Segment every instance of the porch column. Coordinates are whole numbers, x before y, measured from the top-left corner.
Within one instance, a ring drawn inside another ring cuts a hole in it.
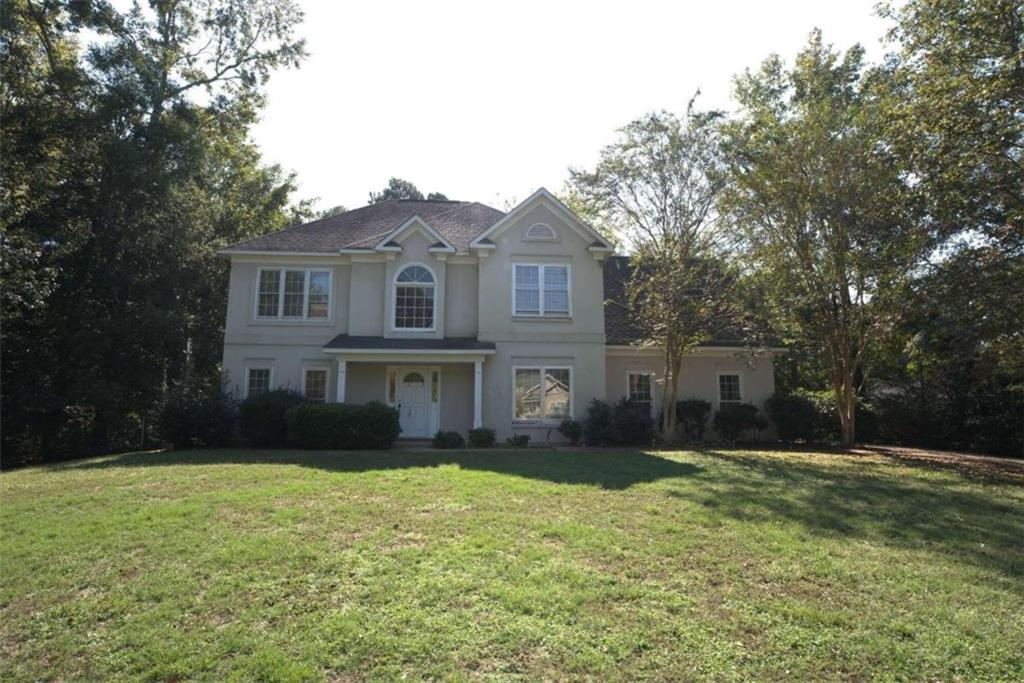
[[[345,403],[347,361],[338,359],[337,364],[337,380],[336,399],[338,403]]]
[[[475,429],[483,427],[482,420],[482,361],[478,360],[474,362],[474,407],[473,428]]]

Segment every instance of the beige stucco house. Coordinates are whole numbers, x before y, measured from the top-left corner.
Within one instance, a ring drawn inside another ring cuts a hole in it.
[[[295,388],[314,400],[354,402],[382,401],[399,408],[403,438],[427,438],[440,429],[463,432],[479,425],[495,429],[499,438],[528,433],[533,443],[561,440],[556,427],[565,416],[582,417],[592,398],[648,401],[657,413],[663,368],[658,350],[638,348],[636,332],[621,296],[629,259],[614,255],[611,245],[543,188],[507,213],[472,202],[390,200],[239,243],[221,251],[232,260],[223,365],[229,388],[241,396],[280,386]],[[704,345],[686,361],[679,396],[704,398],[716,405],[741,400],[761,407],[774,388],[771,351],[753,357],[735,340]]]

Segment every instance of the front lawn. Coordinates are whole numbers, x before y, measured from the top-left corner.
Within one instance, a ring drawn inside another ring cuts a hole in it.
[[[541,451],[331,453],[197,451],[126,455],[0,474],[0,679],[252,680],[443,678],[552,679],[806,679],[1021,680],[1024,671],[1024,486],[904,465],[878,456],[772,452],[576,453]]]

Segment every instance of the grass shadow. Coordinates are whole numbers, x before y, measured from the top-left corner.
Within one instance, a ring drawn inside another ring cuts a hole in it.
[[[674,477],[692,477],[702,469],[693,464],[679,462],[648,453],[632,451],[569,452],[495,449],[484,451],[443,450],[431,451],[353,451],[231,450],[193,450],[126,453],[101,459],[54,465],[53,468],[79,469],[228,464],[281,464],[315,468],[333,472],[358,472],[431,467],[452,464],[467,470],[487,471],[564,484],[596,485],[608,490],[622,490],[636,484]]]

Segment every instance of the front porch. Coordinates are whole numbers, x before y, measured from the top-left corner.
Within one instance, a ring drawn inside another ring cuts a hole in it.
[[[428,439],[439,430],[451,430],[463,433],[483,426],[483,366],[488,356],[495,354],[494,345],[472,339],[397,339],[340,335],[324,346],[323,350],[335,358],[337,377],[335,401],[340,402],[365,403],[371,401],[381,401],[399,410],[403,439]]]

